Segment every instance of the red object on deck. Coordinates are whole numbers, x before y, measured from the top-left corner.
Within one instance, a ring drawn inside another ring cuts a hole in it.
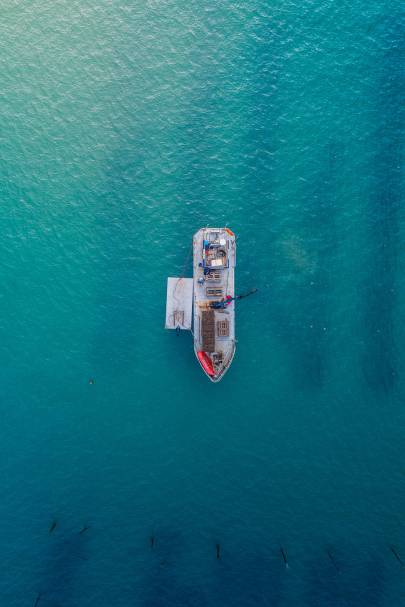
[[[198,351],[197,354],[199,360],[203,368],[209,376],[213,377],[215,374],[211,360],[205,351]]]

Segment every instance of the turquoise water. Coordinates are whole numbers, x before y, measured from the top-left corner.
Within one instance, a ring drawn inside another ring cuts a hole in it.
[[[32,605],[40,591],[40,607],[303,606],[398,607],[404,605],[405,571],[390,549],[392,545],[405,564],[404,261],[404,12],[400,2],[310,0],[225,2],[158,0],[3,0],[0,43],[1,285],[0,289],[1,461],[0,537],[1,545],[0,604],[8,607]],[[237,310],[238,351],[231,369],[219,385],[209,383],[194,358],[190,335],[163,331],[167,275],[192,274],[188,258],[193,232],[204,225],[229,225],[238,235],[237,291],[258,287],[258,294],[240,303]],[[290,569],[284,567],[279,546],[286,551]]]

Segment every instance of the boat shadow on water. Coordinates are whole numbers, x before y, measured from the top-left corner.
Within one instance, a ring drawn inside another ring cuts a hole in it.
[[[343,147],[334,140],[319,150],[318,162],[323,168],[319,171],[317,180],[305,185],[304,190],[300,195],[309,203],[299,207],[299,216],[295,218],[295,228],[284,229],[272,247],[273,251],[274,276],[273,289],[277,296],[271,298],[270,311],[274,332],[281,339],[288,351],[292,361],[292,375],[296,387],[307,389],[321,388],[324,383],[330,354],[328,346],[332,300],[333,268],[336,258],[337,244],[335,190],[337,177],[342,168],[343,156]]]
[[[399,244],[399,215],[402,196],[402,186],[403,143],[401,135],[405,122],[405,80],[403,76],[403,40],[405,34],[402,15],[391,15],[382,21],[382,36],[387,40],[387,32],[391,32],[388,41],[381,42],[379,47],[381,51],[375,74],[375,97],[376,121],[370,146],[374,150],[370,159],[368,179],[370,186],[369,202],[367,211],[370,248],[368,264],[369,269],[363,289],[364,293],[364,350],[362,361],[364,376],[369,387],[378,395],[390,393],[395,388],[397,373],[397,351],[395,331],[395,315]]]

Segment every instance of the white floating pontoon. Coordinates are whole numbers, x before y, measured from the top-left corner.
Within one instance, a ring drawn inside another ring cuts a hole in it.
[[[193,283],[193,278],[185,278],[169,277],[167,281],[166,317],[165,329],[174,329],[191,330],[192,324]]]

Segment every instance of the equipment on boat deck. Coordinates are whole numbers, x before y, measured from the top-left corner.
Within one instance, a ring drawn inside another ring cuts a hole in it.
[[[224,299],[220,301],[211,302],[210,307],[214,309],[223,309],[227,307],[232,301],[241,299],[253,294],[258,291],[258,289],[254,289],[249,292],[245,294],[240,295],[233,297],[229,296],[229,295]]]

